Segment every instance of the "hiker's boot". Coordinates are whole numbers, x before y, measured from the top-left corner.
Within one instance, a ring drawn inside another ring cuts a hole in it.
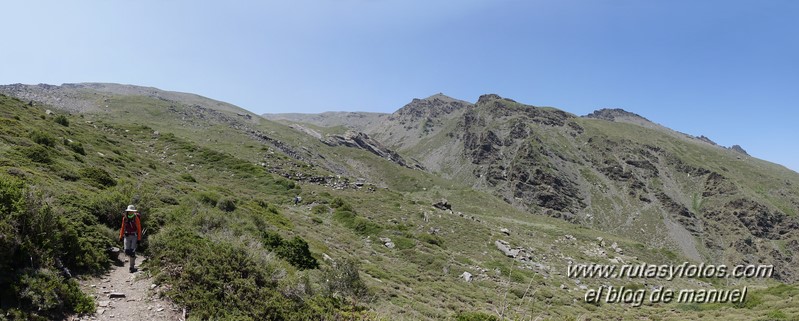
[[[135,254],[130,256],[130,272],[132,273],[136,271],[135,265],[135,261],[136,257]]]

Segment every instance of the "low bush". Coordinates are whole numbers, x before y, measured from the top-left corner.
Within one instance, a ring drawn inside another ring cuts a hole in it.
[[[312,256],[306,241],[298,236],[296,236],[292,239],[287,241],[282,238],[278,233],[271,231],[265,231],[262,237],[265,247],[275,252],[280,258],[285,260],[295,267],[302,270],[309,269],[316,269],[319,265],[317,260]]]
[[[443,246],[443,239],[440,237],[436,235],[428,234],[424,233],[426,234],[422,234],[418,237],[420,241],[425,242],[429,244],[434,245],[441,247]]]
[[[344,259],[331,266],[324,269],[322,279],[325,280],[323,284],[323,288],[327,295],[335,297],[348,297],[356,299],[361,299],[367,296],[369,293],[368,289],[360,276],[358,267],[356,263],[350,259]]]
[[[64,314],[94,312],[94,303],[92,298],[83,294],[74,280],[68,278],[73,271],[97,272],[107,267],[108,261],[104,250],[111,242],[103,233],[94,233],[94,226],[86,224],[94,220],[86,217],[86,213],[68,211],[57,213],[43,200],[47,198],[42,191],[29,190],[17,178],[2,176],[0,182],[0,223],[0,272],[0,298],[3,298],[3,307],[17,306],[20,310],[14,313],[19,315],[18,319],[35,319],[41,317],[48,319],[60,319]],[[33,315],[23,311],[37,311]]]
[[[106,187],[115,186],[117,183],[106,170],[98,167],[87,167],[82,169],[80,173],[82,177],[93,183],[99,187]]]
[[[34,146],[23,150],[23,155],[32,161],[37,163],[48,164],[52,162],[51,156],[49,151],[45,148],[41,146]]]
[[[488,314],[481,312],[461,312],[455,315],[455,320],[460,321],[495,321],[500,320],[496,316]]]
[[[412,239],[400,236],[395,236],[397,237],[392,237],[392,240],[395,245],[396,249],[399,250],[410,249],[415,247],[415,241]]]
[[[333,219],[337,221],[346,227],[351,229],[361,235],[374,235],[383,230],[382,226],[362,217],[357,216],[354,212],[340,209],[345,208],[349,207],[345,205],[336,210],[333,215]]]
[[[223,198],[218,202],[217,207],[221,210],[225,212],[231,212],[235,210],[237,208],[235,200],[231,198]]]
[[[315,205],[311,210],[312,213],[314,214],[321,215],[328,214],[329,212],[329,207],[323,204],[318,204],[320,205]]]
[[[341,198],[337,197],[331,202],[331,206],[335,209],[339,210],[344,211],[354,212],[353,208]]]
[[[177,303],[187,307],[193,319],[204,320],[285,320],[338,319],[351,308],[345,301],[310,293],[310,291],[286,291],[286,287],[281,287],[281,282],[287,282],[295,272],[288,270],[279,262],[275,261],[269,256],[252,252],[257,250],[224,242],[215,242],[185,226],[164,228],[159,234],[152,237],[150,261],[156,274],[157,282],[168,282],[172,287],[165,293]]]
[[[180,175],[180,179],[186,182],[192,182],[192,183],[196,182],[196,180],[191,174],[187,173],[184,173]]]
[[[49,147],[54,147],[55,145],[56,140],[49,134],[44,132],[38,131],[33,131],[30,135],[31,140],[38,144]]]
[[[211,206],[216,206],[219,199],[219,195],[215,193],[211,192],[202,192],[197,195],[197,199],[202,203]]]
[[[65,115],[59,115],[55,117],[54,120],[56,123],[61,125],[67,127],[69,126],[69,122]]]
[[[86,153],[83,146],[80,142],[73,142],[75,141],[68,143],[68,147],[76,153],[80,154],[81,155],[86,155]]]

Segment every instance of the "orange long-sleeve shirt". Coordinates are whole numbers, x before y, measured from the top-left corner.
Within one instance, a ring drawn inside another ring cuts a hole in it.
[[[137,240],[140,241],[142,236],[140,219],[138,214],[134,216],[135,221],[134,221],[136,228],[137,236]],[[125,230],[125,224],[127,219],[126,214],[124,217],[123,215],[122,225],[120,231],[120,239],[124,238]]]

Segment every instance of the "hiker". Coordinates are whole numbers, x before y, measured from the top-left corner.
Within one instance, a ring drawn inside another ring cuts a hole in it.
[[[294,200],[294,204],[295,206],[299,204],[301,202],[302,198],[298,195],[296,196],[295,196]]]
[[[141,241],[142,233],[141,223],[140,221],[139,214],[134,205],[129,205],[126,210],[126,213],[123,217],[119,238],[121,242],[124,237],[124,248],[125,254],[129,256],[130,260],[130,273],[136,272],[135,263],[135,251],[137,246],[137,242]]]

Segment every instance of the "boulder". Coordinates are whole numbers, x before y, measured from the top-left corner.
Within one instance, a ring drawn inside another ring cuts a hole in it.
[[[509,247],[507,242],[500,240],[495,241],[495,246],[507,256],[512,258],[516,258],[519,254],[520,250],[518,249],[512,249]]]
[[[382,243],[383,241],[384,246],[385,246],[390,249],[392,249],[396,246],[395,245],[390,238],[382,237],[380,238],[379,238]]]
[[[466,282],[470,282],[472,277],[472,274],[468,272],[463,272],[460,277],[464,279]]]
[[[446,199],[441,199],[441,200],[433,204],[433,206],[439,209],[444,210],[451,210],[452,208],[451,203],[450,205]]]

